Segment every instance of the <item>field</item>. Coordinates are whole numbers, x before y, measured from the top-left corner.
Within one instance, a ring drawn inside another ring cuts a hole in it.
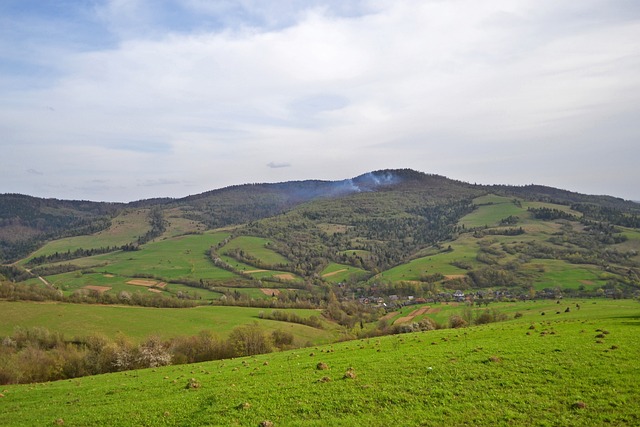
[[[142,289],[127,283],[141,274],[166,281],[177,280],[188,280],[197,282],[201,279],[216,282],[222,281],[241,280],[240,276],[213,265],[208,253],[210,247],[220,242],[229,235],[225,232],[213,232],[209,233],[182,236],[146,244],[142,250],[129,252],[121,251],[68,261],[94,272],[87,274],[75,272],[46,276],[47,280],[68,294],[77,289],[87,286],[104,286],[112,288],[107,292],[117,293],[123,290],[133,292]],[[205,299],[217,298],[220,294],[200,289],[192,288],[188,291],[198,293]],[[171,293],[185,291],[185,287],[172,284],[164,291]]]
[[[635,300],[573,300],[561,302],[543,301],[501,305],[505,312],[523,314],[519,319],[464,329],[449,329],[360,340],[254,357],[135,371],[41,384],[2,387],[0,425],[103,425],[257,426],[267,419],[275,426],[324,426],[328,425],[407,426],[478,425],[541,426],[598,426],[603,425],[634,426],[640,424],[640,409],[637,377],[640,347],[637,332],[640,325],[640,307]],[[327,370],[316,369],[320,362],[326,364]]]
[[[3,314],[0,323],[0,336],[10,335],[16,327],[45,327],[53,332],[61,332],[68,338],[98,333],[113,338],[120,333],[137,340],[141,340],[154,334],[164,339],[180,336],[195,335],[204,330],[209,330],[225,337],[234,327],[257,321],[267,330],[283,329],[293,333],[297,338],[299,343],[311,342],[316,343],[328,342],[332,337],[331,329],[321,330],[302,325],[263,319],[259,319],[260,312],[270,313],[271,309],[216,306],[204,306],[192,308],[166,309],[147,308],[132,306],[107,306],[82,304],[15,302],[0,301],[0,310]],[[319,314],[314,310],[295,309],[283,311],[292,311],[303,317]]]
[[[475,260],[477,252],[477,239],[466,236],[457,240],[450,245],[452,250],[448,252],[443,252],[415,259],[386,271],[377,277],[390,281],[411,280],[419,280],[422,274],[427,274],[440,273],[444,275],[452,275],[465,274],[466,271],[451,264],[451,262],[458,260],[462,260],[473,265],[478,264]]]
[[[336,263],[330,263],[320,274],[323,279],[331,283],[337,283],[345,281],[352,276],[366,273],[366,271],[349,265],[340,264]]]
[[[107,229],[93,235],[72,237],[55,240],[48,243],[29,257],[25,261],[34,256],[48,255],[59,252],[73,251],[80,248],[85,249],[116,246],[118,247],[135,241],[138,237],[144,235],[149,229],[148,218],[148,210],[125,211],[112,220],[112,225]]]
[[[285,265],[289,263],[287,259],[278,253],[268,248],[269,241],[266,239],[250,236],[241,236],[232,240],[219,251],[224,254],[225,254],[233,250],[240,250],[268,265],[273,265],[280,264]]]
[[[460,223],[468,227],[478,227],[486,225],[491,226],[498,225],[500,220],[511,215],[517,216],[521,216],[526,213],[526,209],[517,206],[513,203],[513,199],[494,195],[488,195],[474,199],[474,204],[479,206],[473,213],[463,218]]]
[[[593,265],[573,265],[561,260],[534,259],[528,264],[528,268],[539,269],[543,271],[542,275],[535,281],[534,286],[536,289],[553,288],[557,288],[577,289],[581,287],[588,289],[595,287],[597,285],[604,285],[607,281],[601,278],[602,274]]]

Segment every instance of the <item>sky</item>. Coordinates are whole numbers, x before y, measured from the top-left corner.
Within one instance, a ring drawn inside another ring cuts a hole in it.
[[[237,184],[312,179],[341,180],[379,169],[408,168],[477,184],[540,184],[588,194],[604,194],[640,201],[640,2],[636,0],[269,0],[1,0],[0,5],[0,193],[19,193],[48,198],[122,202],[158,197],[180,197]]]

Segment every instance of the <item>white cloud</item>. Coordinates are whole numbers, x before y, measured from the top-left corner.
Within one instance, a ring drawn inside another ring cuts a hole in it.
[[[103,188],[80,195],[84,198],[130,199],[157,196],[180,196],[188,184],[190,192],[246,182],[308,178],[341,179],[377,168],[409,167],[473,181],[525,183],[542,179],[540,164],[557,165],[557,152],[567,156],[602,139],[638,158],[636,114],[639,110],[640,58],[635,40],[640,39],[640,13],[633,7],[624,15],[619,2],[589,1],[568,5],[547,1],[363,1],[350,8],[342,2],[268,2],[244,1],[163,3],[155,11],[147,0],[113,0],[98,9],[100,19],[120,40],[109,49],[72,51],[60,45],[55,66],[60,74],[52,84],[7,92],[0,104],[0,129],[6,136],[0,145],[29,145],[30,150],[10,150],[11,162],[24,169],[42,170],[57,155],[67,155],[54,175],[61,181],[77,179],[88,164],[101,161],[100,179],[111,178]],[[559,166],[557,187],[580,185],[571,177],[580,175],[565,163]],[[609,192],[626,195],[635,190],[613,173]],[[284,157],[292,167],[264,167],[265,160]],[[583,162],[593,168],[602,158],[585,156]],[[8,192],[17,179],[2,177]],[[140,192],[156,188],[173,194]],[[137,180],[122,178],[133,172]],[[165,23],[171,11],[176,19]],[[119,188],[110,193],[109,184]],[[135,183],[162,183],[155,186]]]

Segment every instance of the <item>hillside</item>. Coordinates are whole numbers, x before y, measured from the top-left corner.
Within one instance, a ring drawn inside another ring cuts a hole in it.
[[[496,308],[509,313],[512,320],[464,329],[448,329],[366,339],[277,353],[195,364],[171,366],[39,384],[3,386],[0,404],[3,410],[0,425],[94,425],[109,426],[142,425],[199,426],[203,425],[280,426],[370,425],[377,426],[508,425],[512,426],[551,425],[591,426],[602,425],[632,426],[640,424],[640,408],[637,404],[637,356],[640,346],[635,334],[639,323],[637,302],[604,300],[570,300],[559,306],[553,301],[497,304]],[[512,319],[516,309],[522,316]]]
[[[455,290],[481,295],[487,291],[521,297],[579,292],[596,295],[634,295],[640,288],[640,205],[608,196],[590,196],[542,186],[479,186],[409,170],[384,170],[341,181],[303,181],[272,184],[252,184],[230,187],[180,199],[159,199],[120,204],[46,200],[14,195],[0,195],[2,246],[6,263],[17,260],[16,255],[42,246],[12,266],[4,266],[0,272],[8,279],[62,291],[59,297],[88,302],[116,303],[121,292],[153,291],[156,304],[178,304],[174,298],[197,303],[225,298],[226,303],[267,305],[302,303],[317,307],[327,296],[327,288],[339,298],[354,297],[395,297],[452,298]]]

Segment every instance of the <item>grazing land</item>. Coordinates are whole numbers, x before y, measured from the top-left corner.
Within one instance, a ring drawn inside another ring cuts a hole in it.
[[[561,425],[584,426],[608,425],[631,426],[640,424],[637,382],[639,342],[640,310],[636,300],[594,300],[534,301],[501,305],[501,309],[523,315],[516,319],[463,329],[448,329],[366,339],[251,357],[117,373],[50,383],[3,386],[1,402],[3,412],[1,425],[172,425],[179,426],[220,425],[258,426],[268,420],[273,426],[370,425],[475,425],[548,426]]]
[[[309,181],[235,186],[178,199],[154,199],[123,204],[43,199],[18,195],[0,195],[0,382],[32,384],[0,387],[1,425],[319,425],[528,425],[640,426],[637,384],[640,314],[640,204],[607,196],[590,196],[543,186],[483,186],[404,169],[376,171],[343,181]],[[210,361],[249,354],[253,357]],[[34,383],[63,377],[59,382]]]
[[[96,333],[112,338],[122,334],[136,340],[142,340],[153,335],[166,339],[181,336],[196,335],[205,329],[225,337],[235,327],[257,321],[263,329],[269,331],[283,329],[293,333],[301,346],[307,342],[316,343],[326,343],[334,338],[332,326],[324,330],[303,325],[263,319],[260,313],[270,313],[269,309],[246,307],[203,306],[191,308],[161,309],[132,306],[113,306],[59,303],[12,302],[0,301],[0,310],[3,314],[3,319],[0,323],[0,336],[8,336],[17,328],[46,327],[50,332],[62,334],[69,339],[86,336]],[[290,309],[283,311],[295,313],[303,318],[318,314],[317,310]]]

